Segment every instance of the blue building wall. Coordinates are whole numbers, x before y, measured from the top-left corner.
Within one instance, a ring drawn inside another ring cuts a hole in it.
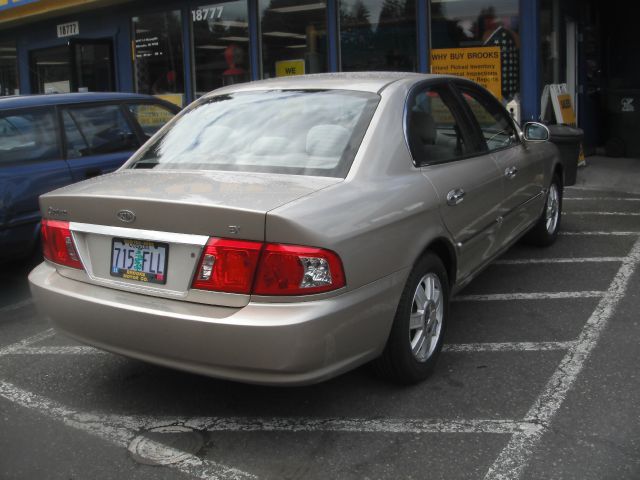
[[[20,93],[32,93],[29,70],[29,53],[34,50],[68,44],[68,38],[57,38],[56,28],[57,24],[78,21],[80,33],[77,38],[88,39],[112,39],[114,47],[115,82],[117,90],[127,92],[134,91],[132,62],[131,27],[131,17],[142,14],[178,9],[182,11],[185,82],[185,94],[187,102],[193,99],[191,75],[193,71],[190,35],[190,8],[202,4],[193,2],[157,0],[152,3],[137,1],[81,13],[64,15],[48,20],[36,22],[0,32],[0,40],[15,39],[17,43],[19,65]],[[522,119],[536,119],[539,115],[540,74],[539,57],[539,0],[520,0],[521,72]],[[429,0],[416,0],[417,18],[416,30],[417,34],[418,71],[429,72]],[[338,12],[338,0],[328,0],[327,16],[328,20],[327,31],[329,40],[328,51],[328,66],[330,71],[340,71]],[[250,58],[252,79],[260,79],[261,65],[259,43],[258,0],[248,0],[249,12]]]

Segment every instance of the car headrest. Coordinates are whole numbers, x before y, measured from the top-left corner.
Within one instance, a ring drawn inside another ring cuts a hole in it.
[[[286,150],[288,141],[285,137],[271,136],[261,136],[251,145],[251,152],[256,155],[282,155]]]
[[[344,150],[347,145],[350,136],[349,132],[346,128],[339,125],[335,125],[323,124],[312,127],[307,134],[306,143],[306,151],[308,155],[313,156],[336,157],[341,157]]]
[[[435,144],[437,133],[435,121],[430,113],[422,111],[413,111],[411,114],[412,131],[419,137],[423,144]]]

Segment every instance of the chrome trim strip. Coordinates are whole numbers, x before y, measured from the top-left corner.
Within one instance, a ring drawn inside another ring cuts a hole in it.
[[[544,189],[543,190],[534,196],[521,203],[508,212],[504,214],[505,219],[506,218],[515,213],[522,208],[537,200],[546,193]]]
[[[181,244],[204,246],[210,237],[204,235],[184,234],[180,233],[138,229],[132,228],[90,224],[74,222],[70,222],[69,227],[71,231],[109,236],[110,237],[120,237],[143,240]]]

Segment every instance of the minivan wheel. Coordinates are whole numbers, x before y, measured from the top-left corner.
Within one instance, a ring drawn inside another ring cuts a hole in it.
[[[410,274],[400,299],[389,337],[382,355],[374,361],[374,366],[379,374],[386,378],[400,383],[411,384],[425,379],[432,371],[442,348],[444,332],[449,313],[449,286],[447,272],[441,260],[434,253],[427,253],[417,263]]]
[[[548,246],[554,243],[557,237],[560,225],[562,210],[562,184],[558,176],[555,174],[548,190],[545,205],[541,215],[537,222],[525,237],[525,240],[532,244],[540,246]]]

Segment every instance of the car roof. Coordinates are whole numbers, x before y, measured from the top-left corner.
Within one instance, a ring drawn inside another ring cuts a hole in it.
[[[86,93],[44,94],[11,96],[7,97],[0,97],[0,110],[18,108],[47,106],[63,104],[90,103],[95,102],[125,100],[158,100],[154,97],[147,95],[128,93],[104,92],[88,92]]]
[[[402,80],[411,80],[415,82],[444,77],[443,75],[423,74],[408,72],[340,72],[336,73],[310,74],[297,76],[281,77],[247,83],[236,84],[216,90],[208,95],[215,95],[243,91],[281,89],[338,89],[362,91],[375,93],[379,92],[392,83]]]

